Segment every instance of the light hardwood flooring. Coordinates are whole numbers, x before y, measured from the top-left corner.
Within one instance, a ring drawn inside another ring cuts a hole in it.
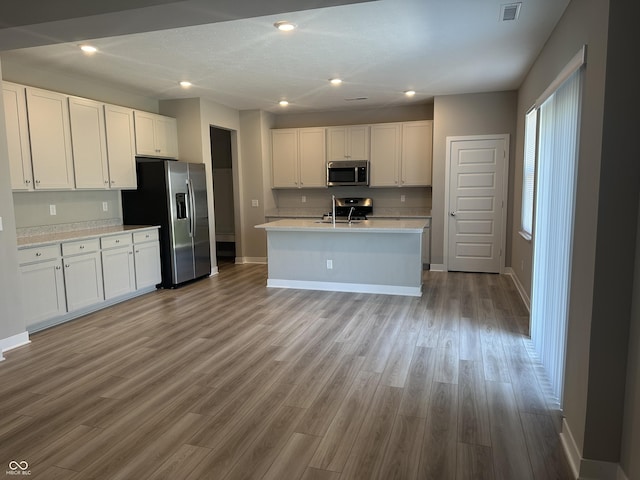
[[[161,290],[33,335],[31,344],[6,353],[0,369],[0,472],[12,461],[28,461],[32,479],[110,479],[275,479],[279,480],[398,479],[571,479],[558,439],[559,413],[547,399],[538,365],[531,360],[526,336],[528,315],[509,277],[497,275],[425,272],[422,298],[331,292],[266,289],[266,266],[224,264],[219,275],[173,290]]]

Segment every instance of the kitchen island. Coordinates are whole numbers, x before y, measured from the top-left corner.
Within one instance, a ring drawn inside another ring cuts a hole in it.
[[[284,219],[255,226],[265,229],[267,234],[268,273],[267,287],[272,287],[417,296],[422,295],[422,234],[427,222],[423,219],[407,220],[368,220],[348,222],[336,222],[307,219]]]

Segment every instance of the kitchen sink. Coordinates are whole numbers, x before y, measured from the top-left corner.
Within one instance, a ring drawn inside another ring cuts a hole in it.
[[[350,221],[346,220],[336,220],[335,223],[338,224],[338,223],[343,224],[350,224],[348,223],[355,224],[360,223],[360,221],[358,220],[354,220]],[[317,223],[322,223],[331,224],[334,222],[331,220],[318,220],[314,222]]]

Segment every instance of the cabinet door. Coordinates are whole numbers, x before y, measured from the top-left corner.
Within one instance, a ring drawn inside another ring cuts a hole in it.
[[[371,148],[370,171],[370,186],[375,187],[394,187],[398,186],[399,178],[399,166],[401,154],[401,145],[402,125],[395,123],[391,124],[376,124],[371,127]]]
[[[49,261],[20,266],[20,275],[23,294],[23,309],[25,316],[26,326],[28,327],[66,313],[64,282],[61,259],[56,259]]]
[[[134,111],[135,137],[135,148],[138,155],[158,156],[155,137],[155,120],[154,115],[146,112]]]
[[[139,289],[157,285],[162,281],[161,277],[160,260],[160,251],[159,242],[148,242],[134,245],[134,253],[135,271],[136,283],[136,288]]]
[[[34,188],[39,189],[72,189],[74,185],[73,165],[67,96],[53,92],[27,87],[26,92],[34,182]]]
[[[155,121],[155,135],[157,155],[169,158],[178,158],[177,124],[176,118],[156,116]]]
[[[299,171],[300,173],[299,186],[303,188],[310,187],[326,187],[326,173],[325,128],[302,128],[298,130],[299,160]]]
[[[348,137],[347,154],[349,159],[354,160],[369,160],[370,157],[369,152],[369,125],[363,125],[361,126],[351,126],[348,130]]]
[[[69,97],[69,109],[72,140],[72,149],[74,162],[75,184],[77,189],[101,189],[109,187],[105,127],[103,108],[103,104],[82,98]]]
[[[278,130],[272,130],[272,184],[273,188],[298,188],[298,136],[297,129],[280,129]]]
[[[345,160],[349,159],[348,154],[348,149],[347,145],[348,141],[348,131],[347,127],[331,127],[327,129],[327,161]]]
[[[402,169],[401,180],[403,186],[428,186],[432,184],[432,121],[419,121],[417,122],[409,122],[403,123],[402,142]]]
[[[31,155],[28,130],[25,92],[25,88],[19,85],[3,82],[3,96],[9,159],[10,166],[11,184],[13,190],[33,190],[33,180],[31,162]]]
[[[113,105],[104,105],[105,114],[106,136],[110,187],[115,189],[128,188],[137,188],[137,183],[135,157],[135,143],[134,114],[132,109]]]
[[[101,302],[104,298],[103,289],[101,261],[99,252],[64,258],[64,277],[68,311],[70,312],[82,308]]]
[[[136,287],[133,248],[131,245],[126,247],[118,248],[102,251],[102,267],[104,287],[104,296],[106,300],[135,291]]]

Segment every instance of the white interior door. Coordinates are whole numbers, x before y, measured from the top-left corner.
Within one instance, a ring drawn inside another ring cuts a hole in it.
[[[500,273],[502,265],[505,219],[506,171],[507,167],[508,135],[503,135],[490,136],[458,137],[448,139],[449,173],[448,204],[446,226],[448,235],[447,246],[447,269],[453,271]]]

